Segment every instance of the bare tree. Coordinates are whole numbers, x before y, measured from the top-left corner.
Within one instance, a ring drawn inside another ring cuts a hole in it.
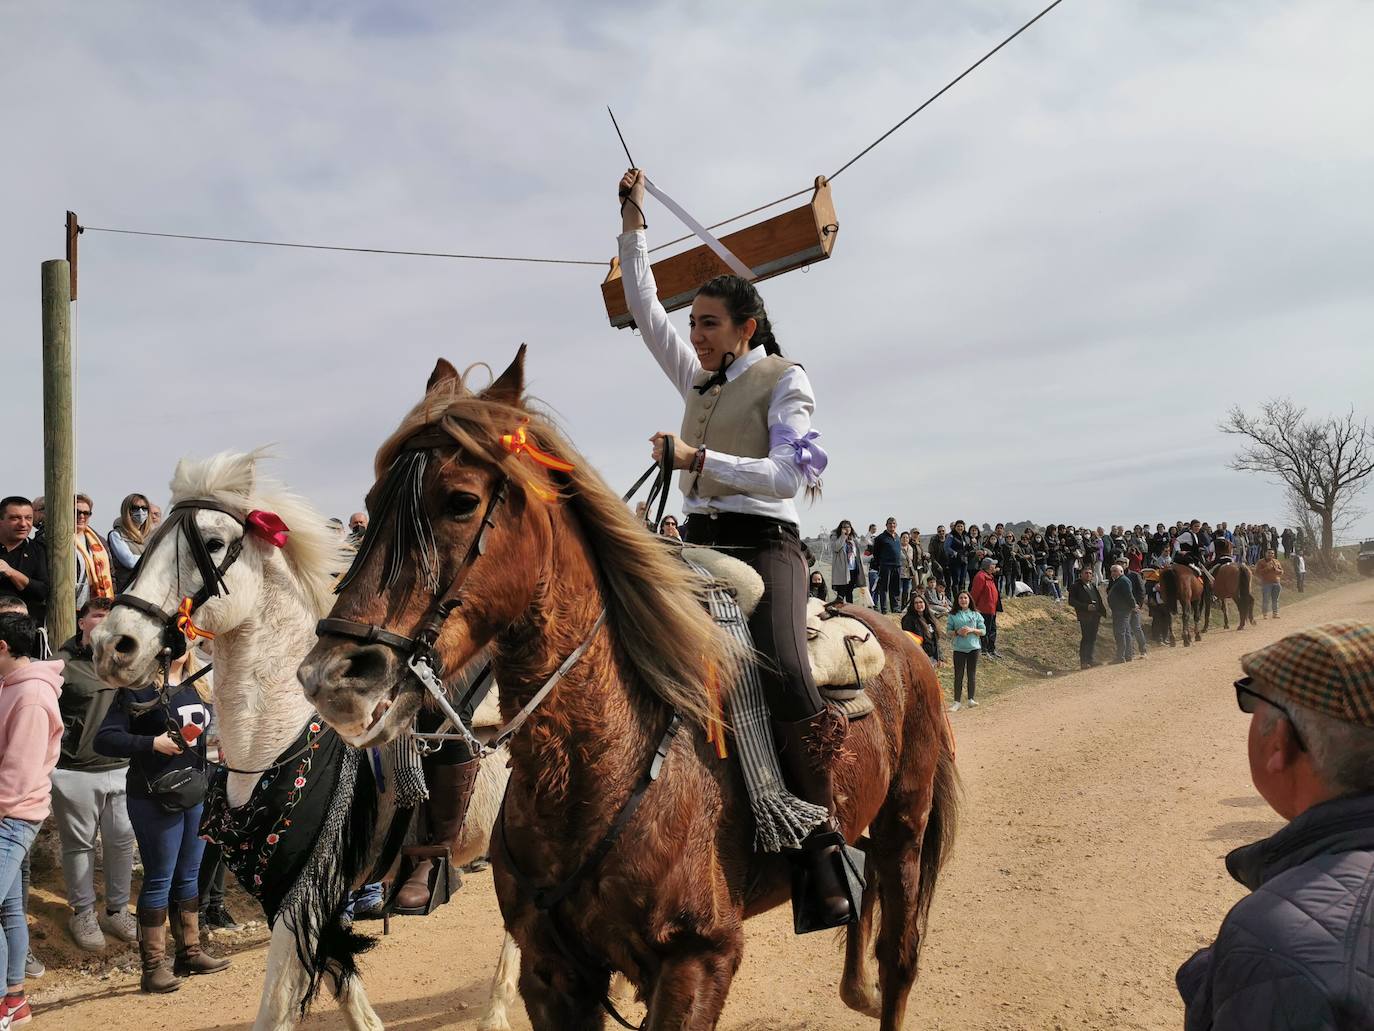
[[[1366,420],[1357,420],[1353,408],[1342,415],[1308,420],[1306,410],[1286,398],[1268,399],[1254,418],[1235,406],[1220,425],[1222,432],[1243,437],[1247,441],[1230,464],[1231,469],[1263,473],[1285,485],[1294,500],[1315,516],[1320,525],[1321,557],[1327,562],[1331,561],[1335,527],[1374,471],[1374,433]]]

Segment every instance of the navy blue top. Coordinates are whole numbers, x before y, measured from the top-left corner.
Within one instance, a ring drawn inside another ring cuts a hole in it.
[[[150,797],[149,782],[170,771],[183,768],[205,769],[207,761],[205,731],[210,721],[211,707],[202,701],[193,684],[176,690],[168,704],[139,715],[133,714],[129,709],[130,702],[146,703],[157,697],[154,687],[120,690],[103,721],[93,743],[94,750],[101,755],[131,759],[127,780],[128,795],[136,797]],[[201,732],[188,752],[171,756],[155,752],[153,745],[154,738],[167,732],[170,718],[182,729],[195,723]]]

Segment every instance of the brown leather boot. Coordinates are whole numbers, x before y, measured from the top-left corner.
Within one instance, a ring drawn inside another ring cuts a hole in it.
[[[426,915],[445,902],[461,880],[449,861],[449,845],[460,835],[471,799],[481,760],[475,759],[456,764],[433,763],[426,767],[426,779],[430,796],[425,805],[426,827],[424,843],[406,847],[402,852],[410,865],[408,874],[392,900],[392,912],[401,915]]]
[[[858,908],[845,867],[845,843],[834,821],[835,808],[830,764],[840,743],[834,739],[843,734],[843,725],[826,709],[807,719],[786,723],[774,722],[784,773],[793,791],[803,800],[825,808],[831,817],[812,830],[794,857],[794,928],[798,934],[845,925],[856,918]]]
[[[171,925],[173,937],[177,945],[173,971],[181,977],[219,972],[231,966],[228,958],[216,958],[204,952],[200,946],[199,919],[199,897],[176,902]]]
[[[167,908],[148,908],[140,906],[137,910],[139,948],[141,964],[140,990],[145,993],[167,993],[178,990],[184,982],[166,966]]]

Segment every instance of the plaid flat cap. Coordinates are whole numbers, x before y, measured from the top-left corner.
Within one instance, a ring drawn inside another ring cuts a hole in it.
[[[1241,657],[1244,672],[1300,706],[1343,720],[1374,727],[1374,625],[1351,620],[1342,620],[1313,626],[1289,635],[1272,644]]]

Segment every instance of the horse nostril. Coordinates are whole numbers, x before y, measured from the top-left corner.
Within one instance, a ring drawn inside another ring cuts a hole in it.
[[[117,654],[125,657],[129,657],[137,651],[137,643],[130,635],[121,635],[115,640],[114,648]]]
[[[344,671],[344,678],[351,679],[369,680],[385,675],[387,654],[384,649],[378,646],[356,648],[347,658]]]

